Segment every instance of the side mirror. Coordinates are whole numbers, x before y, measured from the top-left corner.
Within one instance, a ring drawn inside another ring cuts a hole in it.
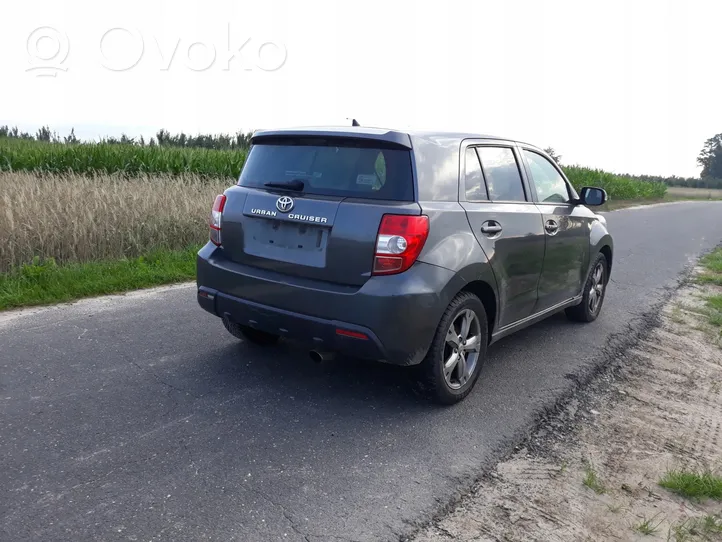
[[[589,206],[599,206],[603,204],[608,200],[606,191],[600,188],[592,187],[583,187],[580,192],[580,203]]]

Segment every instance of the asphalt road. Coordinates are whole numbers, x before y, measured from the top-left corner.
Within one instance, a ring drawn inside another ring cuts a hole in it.
[[[616,243],[613,278],[601,317],[591,325],[573,325],[560,315],[508,338],[493,347],[477,388],[465,402],[452,408],[437,408],[417,398],[410,389],[404,369],[343,359],[317,366],[291,344],[265,350],[241,343],[226,333],[219,321],[196,307],[194,289],[188,286],[147,294],[97,300],[20,315],[0,315],[0,541],[166,540],[170,541],[231,540],[393,540],[438,510],[530,428],[541,410],[551,405],[638,328],[695,256],[722,241],[722,203],[686,203],[618,211],[606,215]]]

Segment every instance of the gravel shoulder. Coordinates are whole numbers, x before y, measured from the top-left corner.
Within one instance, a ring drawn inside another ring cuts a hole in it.
[[[687,284],[680,288],[662,311],[658,325],[649,330],[636,347],[620,356],[581,396],[572,400],[555,416],[547,421],[527,442],[480,481],[475,488],[450,514],[433,522],[412,539],[417,542],[446,541],[498,541],[669,540],[673,541],[722,540],[722,505],[719,501],[686,499],[661,488],[658,481],[670,470],[704,471],[719,474],[722,467],[722,345],[718,328],[711,327],[706,318],[704,296],[722,293],[722,286]],[[710,530],[699,527],[706,521]]]

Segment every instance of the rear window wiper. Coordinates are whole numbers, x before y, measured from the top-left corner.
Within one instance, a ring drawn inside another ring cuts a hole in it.
[[[296,191],[303,191],[305,185],[304,180],[300,179],[294,179],[289,181],[271,182],[264,183],[264,186],[271,188],[275,188],[286,189]]]

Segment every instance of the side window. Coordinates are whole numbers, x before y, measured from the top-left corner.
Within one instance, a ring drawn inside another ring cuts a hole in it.
[[[466,201],[484,201],[488,200],[487,194],[481,167],[476,151],[473,147],[466,148],[465,163],[465,191]]]
[[[543,202],[566,203],[570,201],[570,197],[567,185],[563,178],[557,170],[548,159],[532,151],[522,150],[530,169],[532,178],[538,201]]]
[[[487,184],[490,200],[495,201],[526,201],[522,180],[514,154],[511,148],[501,147],[479,147],[478,150]]]

